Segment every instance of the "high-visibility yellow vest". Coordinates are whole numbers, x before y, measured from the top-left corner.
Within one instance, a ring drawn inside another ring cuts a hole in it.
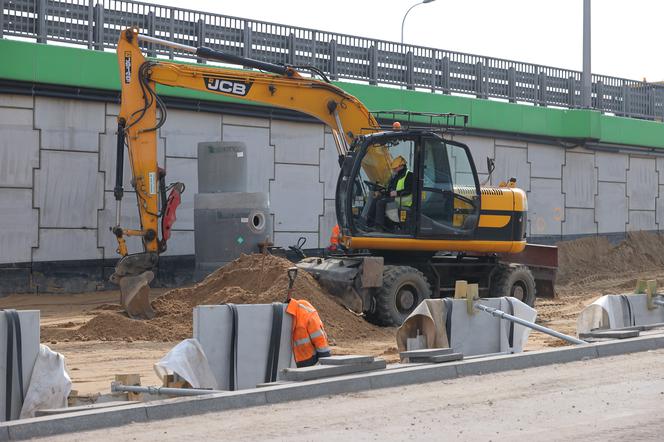
[[[401,197],[397,196],[395,199],[396,203],[401,207],[412,207],[412,193],[410,195],[402,196]],[[405,184],[407,176],[411,172],[407,171],[402,178],[401,177],[397,182],[395,191],[399,192],[405,189]]]

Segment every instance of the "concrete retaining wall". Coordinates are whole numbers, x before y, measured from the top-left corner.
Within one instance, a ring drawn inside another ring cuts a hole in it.
[[[114,221],[114,202],[113,197],[117,104],[54,98],[0,94],[0,265],[70,261],[103,261],[117,258],[115,239],[108,229]],[[275,243],[282,246],[293,245],[301,235],[307,238],[306,248],[327,246],[330,229],[335,223],[334,196],[338,167],[336,150],[331,136],[321,124],[246,117],[171,109],[166,123],[159,132],[159,161],[166,169],[170,180],[182,180],[187,186],[166,256],[192,255],[194,251],[193,198],[197,190],[197,144],[202,141],[241,141],[246,144],[250,173],[250,192],[269,192]],[[659,230],[664,224],[664,204],[659,196],[664,186],[664,158],[634,153],[612,153],[487,137],[456,136],[471,146],[479,172],[486,176],[486,156],[496,159],[493,183],[515,175],[519,186],[529,192],[529,236],[536,241],[547,242],[584,234],[622,234],[631,230]],[[135,195],[127,191],[123,204],[123,224],[138,227]],[[125,169],[125,189],[131,189],[129,165]],[[139,251],[140,243],[129,240],[129,251]]]

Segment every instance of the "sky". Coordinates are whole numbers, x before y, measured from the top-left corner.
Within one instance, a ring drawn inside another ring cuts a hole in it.
[[[406,43],[576,70],[582,70],[582,34],[583,0],[436,0],[431,3],[419,5],[410,12],[405,22],[404,39]],[[290,0],[286,1],[254,0],[229,1],[225,0],[158,0],[151,3],[181,7],[239,17],[399,42],[404,13],[418,0]],[[664,38],[661,22],[664,12],[664,0],[592,0],[592,73],[638,80],[659,81],[664,80],[664,57],[658,53],[659,44]]]

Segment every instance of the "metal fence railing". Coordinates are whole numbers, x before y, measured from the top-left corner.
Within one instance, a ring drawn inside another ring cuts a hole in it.
[[[348,35],[334,33],[127,0],[0,0],[0,37],[16,37],[31,38],[44,44],[49,41],[80,45],[99,50],[115,48],[120,29],[134,24],[150,35],[193,46],[207,46],[234,54],[269,62],[299,65],[312,65],[325,72],[333,79],[344,79],[386,85],[404,86],[410,89],[422,89],[449,94],[460,94],[547,106],[577,108],[581,106],[581,73],[577,71]],[[592,108],[617,115],[658,120],[664,120],[664,87],[644,82],[600,75],[592,75]],[[152,56],[192,58],[192,54],[146,44],[144,48]]]

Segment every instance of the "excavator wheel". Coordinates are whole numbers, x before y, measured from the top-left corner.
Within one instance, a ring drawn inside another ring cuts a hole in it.
[[[535,305],[536,291],[536,286],[534,278],[529,268],[523,265],[505,265],[501,264],[496,270],[492,280],[491,293],[491,297],[513,297],[518,299],[531,307]]]
[[[366,317],[371,322],[383,326],[400,326],[409,315],[422,301],[431,297],[431,287],[423,273],[413,267],[405,266],[385,266],[383,274],[383,284],[374,296],[374,304],[371,312]]]

